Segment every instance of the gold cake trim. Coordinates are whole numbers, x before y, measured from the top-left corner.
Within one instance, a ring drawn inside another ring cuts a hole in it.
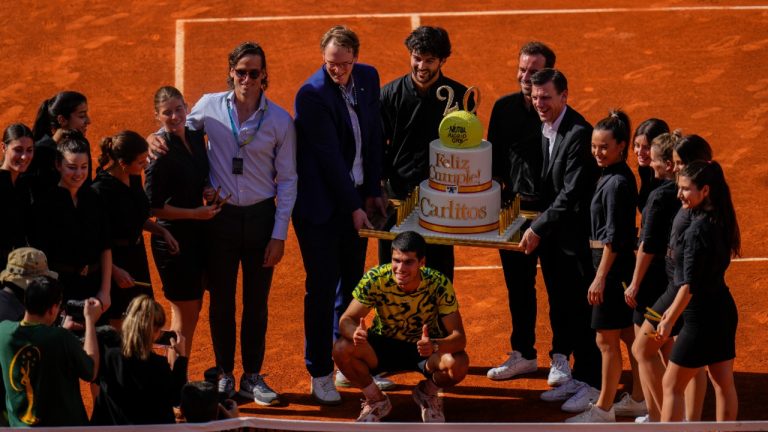
[[[492,180],[482,184],[478,185],[460,185],[456,186],[452,185],[446,185],[439,183],[435,182],[430,179],[429,181],[429,185],[432,189],[444,192],[447,191],[448,187],[457,187],[458,193],[473,193],[482,192],[491,189],[492,185]]]

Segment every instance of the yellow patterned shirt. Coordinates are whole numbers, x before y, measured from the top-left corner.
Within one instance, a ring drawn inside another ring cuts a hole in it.
[[[438,271],[424,267],[420,268],[421,282],[418,289],[410,293],[403,292],[398,286],[394,278],[391,263],[371,268],[364,276],[353,292],[353,297],[365,306],[374,308],[375,314],[371,331],[379,335],[408,342],[415,343],[421,338],[423,324],[428,324],[430,337],[444,337],[445,333],[439,318],[458,311],[458,304],[452,284],[448,278]]]

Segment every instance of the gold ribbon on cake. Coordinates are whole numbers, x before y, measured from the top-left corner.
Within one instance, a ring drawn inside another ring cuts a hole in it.
[[[429,182],[429,186],[433,189],[444,192],[451,190],[451,192],[460,193],[472,193],[486,191],[492,187],[492,181],[477,185],[445,185],[434,181],[430,179]]]

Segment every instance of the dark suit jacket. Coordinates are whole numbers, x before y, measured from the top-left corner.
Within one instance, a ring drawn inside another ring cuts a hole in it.
[[[298,190],[293,215],[315,224],[321,224],[328,221],[334,212],[350,213],[359,208],[364,208],[360,193],[356,189],[350,176],[355,154],[355,141],[349,112],[338,86],[331,79],[323,66],[309,77],[298,91],[295,102],[295,124],[297,135],[297,160]],[[364,182],[361,188],[363,197],[381,196],[380,184],[383,146],[383,135],[380,114],[379,90],[380,84],[378,73],[372,66],[356,63],[351,74],[357,91],[358,104],[356,110],[361,130]]]
[[[577,112],[569,106],[557,131],[557,136],[548,165],[542,167],[541,197],[546,208],[538,218],[530,226],[536,234],[542,237],[542,243],[555,244],[564,251],[574,253],[587,245],[589,234],[590,203],[595,187],[599,171],[591,152],[591,142],[592,126]],[[542,135],[542,154],[548,151],[549,141]]]

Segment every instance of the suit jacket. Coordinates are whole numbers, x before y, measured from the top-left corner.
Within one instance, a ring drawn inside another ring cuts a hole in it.
[[[518,192],[528,200],[524,205],[532,205],[536,210],[540,210],[534,202],[539,199],[540,180],[543,161],[543,154],[541,148],[541,121],[534,108],[526,106],[523,92],[516,92],[502,97],[495,102],[491,115],[488,130],[488,141],[492,142],[493,158],[493,176],[503,184],[502,201],[513,199]]]
[[[574,253],[587,247],[590,227],[590,204],[598,176],[598,169],[591,152],[591,142],[592,126],[577,112],[569,106],[558,129],[554,146],[548,164],[543,165],[541,180],[541,195],[545,208],[541,215],[530,226],[536,234],[542,237],[542,242],[552,245],[552,241],[564,251]],[[548,152],[549,140],[542,135],[542,154]]]
[[[372,66],[356,63],[351,74],[358,94],[356,111],[361,129],[364,182],[359,193],[350,176],[355,154],[355,141],[349,112],[338,85],[331,80],[324,65],[304,82],[297,94],[295,104],[295,123],[297,135],[297,160],[298,190],[293,215],[318,225],[327,222],[334,212],[350,213],[359,208],[364,208],[362,197],[380,196],[381,190],[380,185],[383,145],[383,135],[380,114],[379,90],[380,84],[378,73]]]

